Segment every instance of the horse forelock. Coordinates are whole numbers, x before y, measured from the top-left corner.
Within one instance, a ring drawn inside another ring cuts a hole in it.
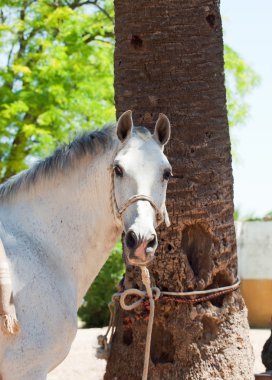
[[[48,178],[53,176],[61,171],[68,171],[74,168],[77,161],[88,155],[92,157],[102,154],[106,151],[113,148],[117,141],[115,130],[115,124],[106,124],[102,129],[91,132],[85,132],[78,136],[71,142],[63,145],[55,150],[52,155],[35,163],[32,167],[10,178],[4,183],[0,185],[0,203],[13,197],[22,189],[27,189],[29,188],[43,178]],[[152,136],[150,133],[145,127],[134,127],[134,133],[144,140],[148,139]]]

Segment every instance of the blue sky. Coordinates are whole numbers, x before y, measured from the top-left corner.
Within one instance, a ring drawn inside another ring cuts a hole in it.
[[[272,0],[221,0],[221,14],[223,18],[224,41],[241,55],[261,77],[261,84],[247,97],[247,101],[250,105],[250,114],[244,126],[234,129],[233,134],[238,142],[236,148],[239,158],[239,162],[233,162],[234,178],[235,207],[238,207],[243,216],[249,215],[264,216],[267,212],[272,211],[272,89]]]

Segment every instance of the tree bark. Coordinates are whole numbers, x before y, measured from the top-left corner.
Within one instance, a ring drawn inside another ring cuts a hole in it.
[[[161,290],[178,291],[200,290],[233,284],[237,275],[237,263],[235,233],[233,219],[233,183],[224,81],[223,46],[221,21],[218,1],[214,0],[115,0],[116,30],[115,69],[115,98],[118,115],[128,109],[132,109],[135,123],[152,129],[160,111],[169,117],[172,127],[172,138],[165,152],[172,163],[174,176],[168,187],[167,205],[172,225],[169,229],[160,228],[158,256],[150,267],[153,281]],[[157,302],[152,338],[149,379],[172,379],[200,380],[211,379],[246,380],[253,379],[253,355],[248,334],[247,312],[239,290],[232,293],[194,305],[167,301]],[[108,362],[105,380],[141,379],[142,374],[147,323],[142,317],[144,310],[129,313],[120,311],[110,357]],[[137,286],[142,287],[138,269],[127,268],[125,287]]]
[[[12,176],[23,170],[27,168],[27,166],[24,161],[27,154],[27,138],[25,134],[22,130],[21,128],[20,128],[17,133],[12,144],[8,157],[6,160],[6,169],[4,173],[4,175],[1,179],[3,182]]]

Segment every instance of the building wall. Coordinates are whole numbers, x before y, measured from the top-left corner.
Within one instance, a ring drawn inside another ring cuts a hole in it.
[[[249,322],[252,327],[270,327],[272,315],[272,222],[258,222],[237,222],[235,226],[236,230],[238,251],[238,270],[241,281],[241,288],[244,299],[248,308],[248,312]]]

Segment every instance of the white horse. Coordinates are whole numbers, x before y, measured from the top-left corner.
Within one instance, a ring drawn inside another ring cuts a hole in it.
[[[77,138],[70,144],[59,149],[50,157],[38,163],[32,168],[12,178],[0,187],[0,235],[6,251],[13,281],[13,293],[18,319],[21,325],[21,334],[6,337],[0,334],[0,379],[5,380],[45,380],[49,372],[65,359],[77,332],[77,310],[85,293],[103,265],[121,232],[125,232],[124,249],[126,258],[131,264],[145,265],[153,258],[157,243],[155,228],[163,217],[167,220],[165,201],[167,182],[171,174],[171,166],[162,151],[170,136],[170,124],[166,116],[162,114],[158,118],[153,136],[144,127],[134,127],[130,110],[121,116],[116,125],[104,127],[101,131],[86,134]]]

